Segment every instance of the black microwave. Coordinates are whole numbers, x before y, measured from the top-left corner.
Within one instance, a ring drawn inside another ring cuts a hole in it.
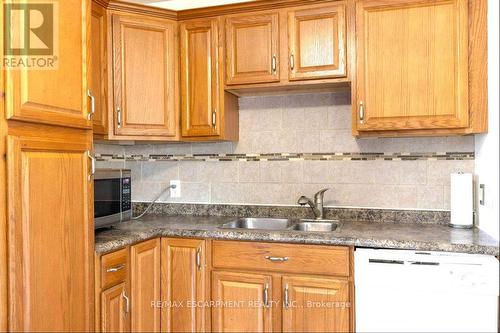
[[[95,174],[94,181],[94,229],[105,227],[124,221],[130,220],[132,216],[131,195],[132,186],[131,181],[131,171],[126,169],[98,169]]]

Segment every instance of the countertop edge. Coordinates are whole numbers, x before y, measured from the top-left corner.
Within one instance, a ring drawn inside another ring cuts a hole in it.
[[[154,238],[161,237],[200,238],[206,239],[221,240],[267,242],[318,245],[329,245],[361,247],[412,250],[454,252],[499,256],[499,246],[465,244],[443,243],[415,241],[386,239],[369,239],[345,237],[323,238],[315,238],[309,235],[300,237],[296,235],[281,235],[277,233],[269,232],[264,233],[243,231],[211,230],[177,229],[152,229],[138,232],[132,232],[119,240],[108,241],[96,244],[95,249],[96,255],[101,255],[112,252],[131,245]]]

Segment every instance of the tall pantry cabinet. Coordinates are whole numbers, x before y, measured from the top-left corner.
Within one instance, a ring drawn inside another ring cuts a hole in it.
[[[49,69],[22,68],[16,69],[4,67],[1,71],[1,103],[2,115],[0,119],[1,151],[3,158],[0,169],[1,192],[0,245],[0,272],[2,288],[0,292],[0,330],[17,331],[90,331],[93,327],[93,243],[92,132],[92,104],[89,97],[87,83],[90,0],[65,0],[48,9],[54,16],[53,26],[57,55],[57,67]],[[3,14],[2,10],[2,29],[5,23]],[[21,10],[30,11],[29,5]],[[13,22],[12,27],[22,28]]]

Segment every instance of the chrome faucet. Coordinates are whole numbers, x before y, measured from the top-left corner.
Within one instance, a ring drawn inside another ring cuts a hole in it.
[[[299,198],[297,203],[302,206],[308,204],[311,208],[312,209],[316,219],[320,220],[324,218],[324,212],[323,203],[324,193],[330,189],[328,188],[321,190],[314,195],[314,203],[310,198],[303,196]]]

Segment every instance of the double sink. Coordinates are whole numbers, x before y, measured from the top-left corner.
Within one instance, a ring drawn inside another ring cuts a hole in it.
[[[233,221],[226,223],[218,228],[225,229],[250,230],[288,231],[311,232],[334,232],[340,227],[341,223],[336,220],[327,220],[305,219],[298,220],[266,218],[240,218]]]

